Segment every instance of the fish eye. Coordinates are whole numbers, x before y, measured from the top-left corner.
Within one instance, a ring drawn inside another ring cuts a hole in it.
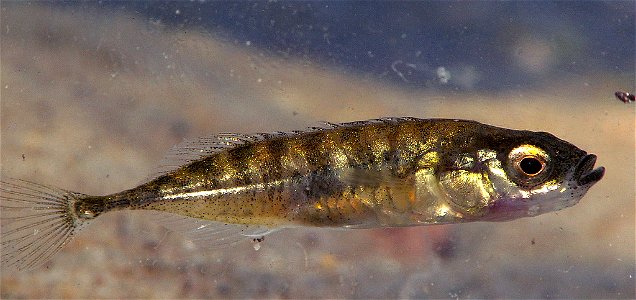
[[[516,169],[522,173],[528,176],[536,176],[545,169],[545,162],[544,160],[534,156],[525,156],[515,164]]]
[[[548,153],[539,147],[533,145],[523,144],[512,149],[508,156],[508,166],[514,181],[525,187],[533,186],[540,183],[548,177],[551,169],[549,164],[550,162],[550,158]]]

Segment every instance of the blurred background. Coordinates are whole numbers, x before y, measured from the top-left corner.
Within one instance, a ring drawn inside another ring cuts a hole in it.
[[[263,132],[302,129],[322,121],[341,122],[389,116],[440,117],[470,119],[505,127],[549,132],[599,156],[598,164],[607,167],[606,175],[577,206],[558,212],[504,223],[480,223],[411,228],[339,231],[314,229],[286,230],[267,236],[258,251],[248,242],[226,250],[204,250],[135,213],[110,213],[99,218],[47,264],[33,271],[0,274],[0,298],[488,298],[635,298],[635,103],[625,104],[613,97],[616,90],[635,92],[636,3],[629,1],[595,2],[223,2],[1,2],[0,7],[1,174],[90,194],[107,194],[134,187],[151,174],[170,147],[184,140],[221,132]]]

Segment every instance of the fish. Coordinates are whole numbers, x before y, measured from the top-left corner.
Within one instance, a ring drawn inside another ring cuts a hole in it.
[[[105,196],[93,196],[32,182],[6,177],[0,178],[1,264],[3,269],[27,270],[35,268],[47,261],[93,220],[106,213],[125,210],[150,212],[157,222],[204,247],[211,248],[227,247],[245,240],[262,241],[265,235],[286,228],[309,227],[348,229],[394,227],[491,221],[507,221],[557,211],[577,204],[590,187],[603,178],[605,167],[594,168],[597,157],[549,133],[501,128],[468,120],[394,117],[343,123],[327,123],[300,131],[251,134],[219,134],[184,142],[171,150],[159,171],[146,182],[134,188]]]

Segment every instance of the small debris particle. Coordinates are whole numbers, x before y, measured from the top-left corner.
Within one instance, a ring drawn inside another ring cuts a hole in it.
[[[253,247],[255,251],[258,251],[260,249],[261,245],[260,243],[264,241],[264,236],[262,236],[258,238],[255,238],[252,240],[254,244]]]
[[[621,91],[617,91],[616,93],[615,91],[615,96],[624,103],[630,103],[636,101],[636,98],[634,94],[631,94],[627,92]]]
[[[444,84],[448,83],[451,78],[451,75],[449,71],[444,68],[446,67],[438,67],[436,71],[437,76],[440,83]]]
[[[25,161],[25,157],[26,159],[24,152],[21,156],[23,161]]]
[[[532,238],[531,241],[531,245],[535,245],[535,238]]]

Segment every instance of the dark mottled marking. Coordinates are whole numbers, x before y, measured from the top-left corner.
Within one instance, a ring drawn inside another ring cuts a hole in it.
[[[308,135],[303,138],[300,142],[300,146],[303,150],[309,166],[312,170],[316,169],[322,166],[328,165],[329,159],[329,153],[323,149],[325,136],[317,132]]]
[[[255,154],[255,147],[251,144],[246,144],[248,145],[243,145],[236,148],[233,148],[228,151],[228,161],[232,164],[233,168],[237,171],[237,176],[235,177],[234,186],[240,186],[249,185],[254,183],[251,173],[249,169],[250,162]]]

